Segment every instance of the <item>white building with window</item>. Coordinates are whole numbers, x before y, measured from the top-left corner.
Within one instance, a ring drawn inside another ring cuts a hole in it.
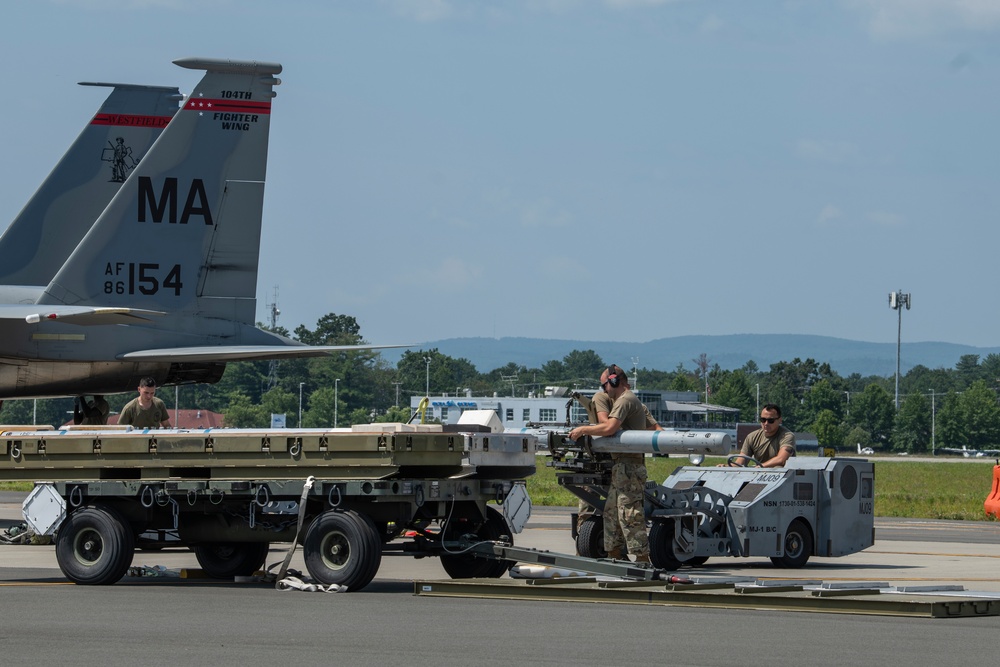
[[[532,397],[475,397],[469,392],[463,396],[442,395],[429,397],[425,420],[445,424],[457,423],[464,410],[494,410],[505,428],[523,428],[530,424],[561,425],[570,424],[574,425],[587,423],[586,412],[580,404],[571,398],[572,392],[565,387],[547,387],[544,396]],[[658,391],[641,390],[635,394],[645,404],[654,418],[665,427],[693,428],[736,429],[740,410],[698,402],[698,392]],[[411,411],[416,412],[423,397],[413,396],[411,400]],[[579,390],[582,395],[593,396],[597,390]]]

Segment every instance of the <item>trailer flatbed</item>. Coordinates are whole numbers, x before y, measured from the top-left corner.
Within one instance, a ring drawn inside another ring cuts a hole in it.
[[[497,433],[471,427],[457,433],[405,425],[372,425],[366,429],[221,429],[187,430],[72,429],[58,430],[0,429],[0,480],[32,480],[36,486],[24,504],[24,516],[36,533],[55,536],[57,560],[65,576],[78,584],[111,584],[125,576],[136,547],[153,548],[166,543],[192,548],[206,573],[220,579],[252,574],[262,565],[271,542],[301,543],[310,575],[323,584],[340,584],[353,591],[365,587],[377,573],[384,544],[402,537],[410,556],[438,556],[450,577],[500,577],[513,562],[480,556],[461,550],[469,538],[510,543],[531,510],[523,480],[535,471],[536,440],[532,436]]]

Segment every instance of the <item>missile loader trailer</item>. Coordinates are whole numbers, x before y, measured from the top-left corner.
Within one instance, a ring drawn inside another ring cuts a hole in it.
[[[302,430],[118,430],[92,427],[61,431],[13,430],[0,433],[0,480],[28,480],[36,483],[24,504],[25,519],[38,534],[55,534],[57,561],[66,577],[79,584],[112,584],[125,575],[136,548],[158,548],[166,544],[191,547],[207,575],[222,578],[252,574],[263,565],[271,542],[300,542],[310,576],[324,584],[342,584],[350,590],[362,589],[375,576],[384,550],[398,550],[416,557],[439,556],[446,572],[453,578],[501,577],[513,563],[462,552],[456,546],[477,538],[512,543],[510,522],[518,532],[531,511],[522,480],[535,471],[536,440],[530,436],[482,432],[467,426],[462,432],[424,431],[423,427],[372,425],[369,432]],[[506,516],[487,502],[502,503]]]

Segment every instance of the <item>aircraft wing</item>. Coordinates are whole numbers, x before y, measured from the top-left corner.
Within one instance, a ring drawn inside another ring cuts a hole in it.
[[[304,345],[253,345],[184,347],[141,350],[118,355],[118,360],[135,361],[200,362],[229,362],[271,359],[304,358],[323,356],[338,352],[394,348],[414,347],[414,345],[365,345],[308,346]]]
[[[124,307],[62,306],[28,304],[24,305],[0,305],[0,320],[23,320],[29,324],[36,324],[42,321],[57,321],[84,326],[121,324],[134,324],[140,321],[148,321],[154,317],[166,315],[166,312],[152,310]]]

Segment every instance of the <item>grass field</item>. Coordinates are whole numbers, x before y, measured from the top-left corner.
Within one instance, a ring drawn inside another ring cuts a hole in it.
[[[970,520],[996,520],[984,512],[983,504],[992,488],[993,466],[990,462],[904,462],[875,460],[875,515],[883,517]],[[544,459],[540,456],[537,473],[528,479],[527,488],[533,504],[540,506],[576,506],[576,498],[557,485],[554,469],[543,466]],[[687,464],[686,459],[676,458],[647,459],[649,479],[662,482],[676,467]],[[0,490],[30,490],[31,483],[12,483],[0,482]],[[704,465],[712,465],[723,460],[708,458]]]

